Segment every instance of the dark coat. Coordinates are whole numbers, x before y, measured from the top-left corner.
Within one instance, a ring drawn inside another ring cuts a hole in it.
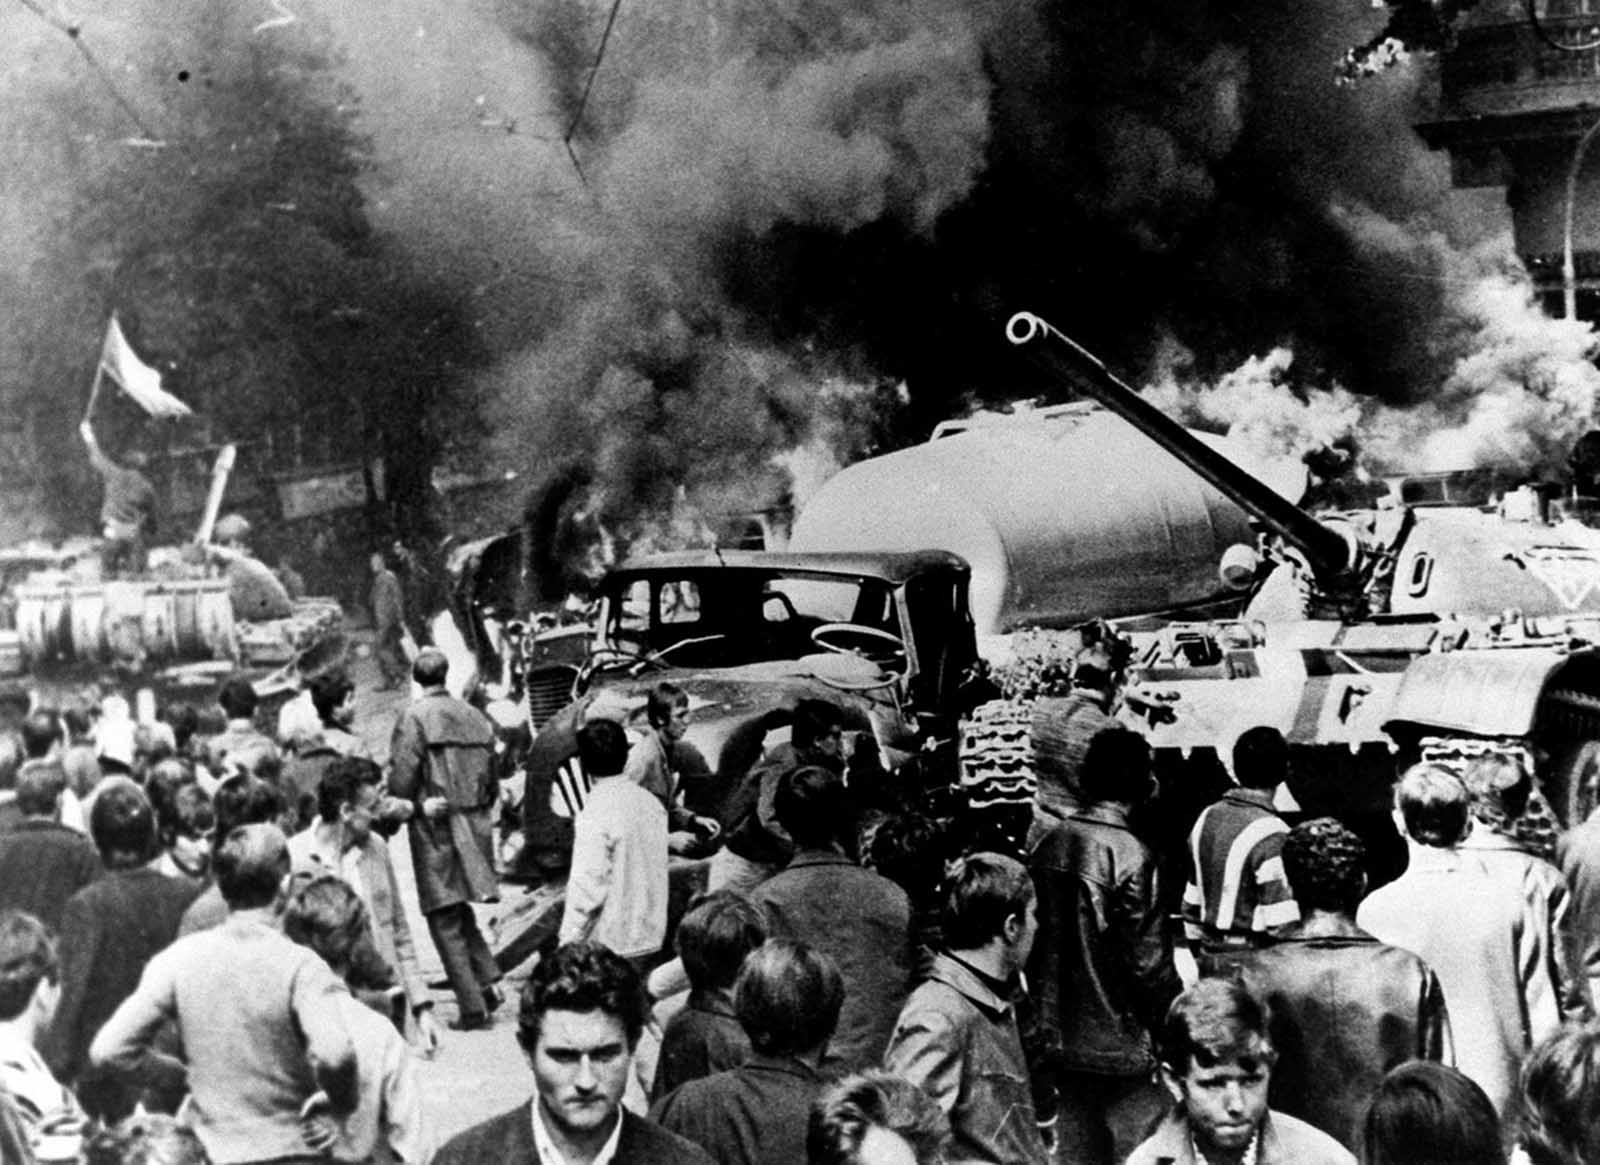
[[[1027,1064],[1011,1000],[1002,999],[965,966],[944,953],[936,957],[929,978],[915,989],[900,1015],[885,1061],[885,1068],[921,1087],[949,1115],[953,1138],[952,1159],[962,1161],[1028,1165],[1045,1160],[1048,1153],[1039,1132]]]
[[[35,817],[22,819],[14,828],[0,835],[0,907],[32,914],[54,931],[59,932],[65,904],[78,890],[101,876],[103,869],[98,850],[86,836],[56,822]]]
[[[1181,987],[1173,961],[1171,940],[1160,905],[1156,860],[1148,847],[1129,829],[1125,807],[1103,802],[1074,812],[1042,838],[1031,853],[1029,865],[1038,897],[1038,932],[1028,970],[1044,1025],[1061,1033],[1064,1068],[1119,1077],[1147,1072],[1154,1063],[1149,1034],[1158,1027]]]
[[[787,867],[755,889],[751,899],[763,910],[772,935],[797,939],[829,955],[838,964],[846,990],[843,1007],[822,1068],[832,1075],[878,1066],[910,988],[914,962],[909,899],[903,890],[888,879],[862,868],[840,853],[801,849]]]
[[[1272,1073],[1269,1101],[1273,1109],[1305,1120],[1354,1150],[1365,1105],[1387,1071],[1410,1059],[1452,1062],[1454,1057],[1444,997],[1436,976],[1423,961],[1408,951],[1382,943],[1352,923],[1330,920],[1312,930],[1302,923],[1292,928],[1273,946],[1240,954],[1236,959],[1246,983],[1271,1007],[1272,1043],[1278,1057]]]
[[[75,894],[66,904],[59,941],[61,998],[43,1047],[46,1059],[57,1078],[70,1084],[77,1081],[87,1065],[88,1047],[98,1029],[134,990],[150,958],[177,938],[180,918],[198,893],[198,886],[146,868],[113,871]]]
[[[811,1106],[825,1082],[813,1069],[795,1059],[756,1055],[744,1065],[686,1083],[651,1106],[650,1117],[665,1128],[703,1147],[721,1165],[807,1165],[806,1136]]]
[[[493,811],[499,793],[494,773],[494,729],[485,715],[441,689],[427,691],[399,714],[392,738],[389,790],[396,797],[412,803],[415,810],[408,829],[421,910],[426,913],[459,903],[495,900],[498,892],[494,866]],[[422,801],[441,796],[450,804],[447,815],[430,820],[422,813]]]
[[[479,1124],[450,1139],[433,1158],[432,1165],[539,1165],[532,1127],[532,1117],[529,1104],[523,1105]],[[613,1165],[716,1165],[700,1147],[623,1110],[621,1135]]]
[[[686,1005],[670,1017],[664,1028],[651,1095],[653,1099],[659,1099],[685,1082],[741,1065],[750,1058],[751,1049],[748,1037],[734,1012],[727,994],[692,990]]]

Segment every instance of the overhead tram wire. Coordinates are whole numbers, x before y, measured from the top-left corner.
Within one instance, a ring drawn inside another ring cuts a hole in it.
[[[613,0],[595,55],[576,109],[564,135],[563,140],[569,158],[584,188],[589,189],[588,182],[572,144],[572,140],[584,114],[620,10],[622,0]]]
[[[120,91],[108,71],[83,40],[81,26],[64,20],[47,10],[36,0],[17,0],[21,5],[68,37],[115,102],[133,123],[143,138],[150,141],[160,140],[155,130],[147,124],[133,105]]]

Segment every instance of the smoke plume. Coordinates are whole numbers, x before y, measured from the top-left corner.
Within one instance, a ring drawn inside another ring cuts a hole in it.
[[[1233,425],[1264,445],[1302,449],[1347,438],[1388,468],[1499,458],[1548,463],[1593,410],[1592,336],[1586,327],[1545,319],[1510,249],[1503,207],[1450,193],[1447,161],[1415,136],[1436,82],[1420,57],[1355,86],[1335,87],[1334,65],[1384,21],[1359,0],[1290,9],[1264,0],[1172,6],[984,0],[621,0],[564,0],[242,0],[260,11],[243,35],[265,43],[325,32],[374,165],[361,177],[372,223],[459,311],[475,342],[474,381],[491,439],[457,452],[571,492],[570,518],[606,532],[607,546],[705,538],[720,517],[794,504],[830,466],[919,436],[964,407],[1060,393],[1015,360],[1001,333],[1011,311],[1032,309],[1210,425]],[[53,213],[82,181],[83,155],[132,132],[63,36],[15,6],[2,18],[17,50],[3,80],[8,148],[27,163],[0,171],[0,227],[12,300],[56,307],[68,330],[93,329],[107,292],[54,233]],[[146,65],[174,23],[203,24],[207,6],[111,0],[83,28],[135,106],[160,105]],[[0,372],[51,335],[41,326],[1,333]]]

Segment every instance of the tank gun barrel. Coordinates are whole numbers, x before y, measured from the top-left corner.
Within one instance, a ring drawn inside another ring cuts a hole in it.
[[[1110,371],[1101,360],[1042,318],[1029,312],[1018,312],[1007,323],[1007,337],[1013,345],[1026,349],[1042,369],[1065,381],[1129,423],[1189,467],[1206,482],[1303,553],[1318,578],[1331,578],[1351,569],[1351,547],[1344,538],[1193,435],[1142,398],[1133,388]]]

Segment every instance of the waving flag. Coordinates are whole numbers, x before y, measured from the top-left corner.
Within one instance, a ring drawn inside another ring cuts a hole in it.
[[[171,418],[191,415],[191,410],[184,402],[162,389],[160,372],[146,364],[135,354],[125,337],[113,312],[102,351],[99,370],[116,383],[148,413],[154,416]]]

